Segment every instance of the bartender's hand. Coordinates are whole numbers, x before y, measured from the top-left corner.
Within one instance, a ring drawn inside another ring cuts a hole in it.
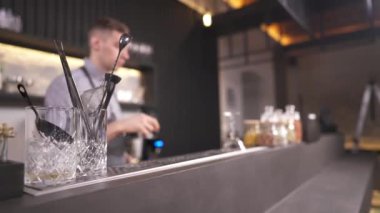
[[[130,133],[140,133],[144,135],[146,137],[151,137],[153,133],[153,132],[157,132],[161,129],[159,123],[156,118],[153,117],[142,113],[138,113],[138,114],[110,123],[107,127],[107,133],[108,141],[109,141],[121,134]]]

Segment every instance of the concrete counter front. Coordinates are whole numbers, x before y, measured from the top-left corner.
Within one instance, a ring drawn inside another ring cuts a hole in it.
[[[211,156],[215,158],[209,161],[205,160],[194,164],[186,163],[179,166],[108,181],[40,196],[33,196],[25,194],[23,197],[0,202],[0,212],[118,212],[161,212],[165,213],[174,212],[188,213],[201,212],[229,213],[244,212],[263,212],[268,211],[281,212],[281,205],[291,194],[294,201],[294,192],[309,181],[314,179],[327,171],[331,170],[333,164],[349,158],[348,162],[356,162],[355,158],[360,158],[360,163],[366,165],[365,169],[361,167],[359,180],[352,183],[363,183],[354,188],[364,195],[354,212],[365,208],[371,186],[371,176],[375,161],[373,156],[347,156],[343,150],[343,138],[338,135],[324,135],[317,143],[294,145],[281,148],[248,150],[247,152],[237,152],[220,154],[224,157]],[[347,182],[352,182],[350,177],[346,177]],[[359,168],[357,162],[353,168]],[[293,207],[292,212],[298,212]],[[320,212],[334,212],[329,210]]]

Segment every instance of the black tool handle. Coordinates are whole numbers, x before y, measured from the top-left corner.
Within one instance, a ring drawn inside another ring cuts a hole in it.
[[[109,84],[106,84],[105,93],[104,91],[105,97],[104,104],[102,101],[99,107],[102,107],[100,108],[99,109],[99,113],[101,109],[106,110],[108,106],[114,91],[117,83],[119,83],[121,79],[119,76],[111,74],[107,74],[106,73],[105,78],[108,83],[109,80]],[[100,120],[103,120],[105,114],[98,113],[100,116]],[[103,102],[103,99],[102,100]]]
[[[20,83],[20,84],[17,85],[18,90],[19,92],[26,101],[31,108],[35,114],[37,119],[39,119],[39,116],[36,110],[31,101],[24,85]]]
[[[121,80],[122,79],[118,76],[113,74],[108,74],[108,72],[105,76],[105,78],[108,82],[109,80],[109,84],[107,84],[105,90],[106,88],[105,94],[106,94],[104,102],[101,109],[106,109],[108,106],[111,98],[115,89],[117,83],[118,84]]]
[[[54,43],[57,51],[60,57],[66,81],[73,106],[79,109],[81,114],[84,121],[85,126],[90,135],[94,135],[92,129],[91,129],[88,117],[84,110],[84,108],[78,92],[74,81],[71,74],[69,66],[67,62],[65,54],[63,49],[63,45],[61,41],[59,41],[60,45],[59,49],[58,41],[54,39]]]

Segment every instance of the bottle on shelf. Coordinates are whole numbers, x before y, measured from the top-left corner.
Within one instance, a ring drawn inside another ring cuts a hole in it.
[[[284,115],[286,118],[286,127],[288,131],[287,134],[287,138],[290,144],[291,143],[296,143],[296,139],[295,122],[295,106],[293,105],[287,105],[285,108],[285,115]]]
[[[236,149],[245,150],[246,148],[243,141],[239,138],[235,127],[235,119],[232,113],[230,112],[225,112],[224,115],[227,120],[227,122],[228,126],[226,139],[223,142],[222,149],[225,150],[234,150]]]
[[[294,142],[298,143],[301,143],[303,138],[302,131],[303,133],[301,118],[300,113],[296,111],[295,114],[294,123],[295,123],[294,127],[295,125],[295,137],[296,141]]]
[[[274,138],[272,132],[272,125],[270,121],[270,120],[273,115],[274,111],[274,107],[269,105],[267,106],[265,106],[264,111],[260,118],[260,121],[261,133],[258,137],[257,139],[257,143],[258,145],[271,147],[274,146]]]
[[[283,146],[288,144],[287,135],[287,130],[285,126],[283,114],[283,111],[280,109],[276,109],[272,115],[270,119],[272,133],[274,138],[274,146]]]
[[[248,147],[252,147],[258,145],[258,140],[260,136],[261,133],[260,122],[259,120],[245,120],[244,122],[245,126],[244,143],[245,146]]]

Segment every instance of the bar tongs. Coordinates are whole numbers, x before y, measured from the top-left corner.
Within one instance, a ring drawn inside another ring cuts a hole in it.
[[[89,119],[86,113],[85,113],[83,105],[80,97],[78,93],[77,88],[73,79],[71,73],[69,66],[67,62],[66,57],[64,50],[62,41],[54,40],[54,44],[58,54],[59,54],[63,69],[68,89],[72,103],[74,107],[78,108],[84,121],[85,126],[89,135],[94,136],[95,136],[93,130],[90,126]]]

